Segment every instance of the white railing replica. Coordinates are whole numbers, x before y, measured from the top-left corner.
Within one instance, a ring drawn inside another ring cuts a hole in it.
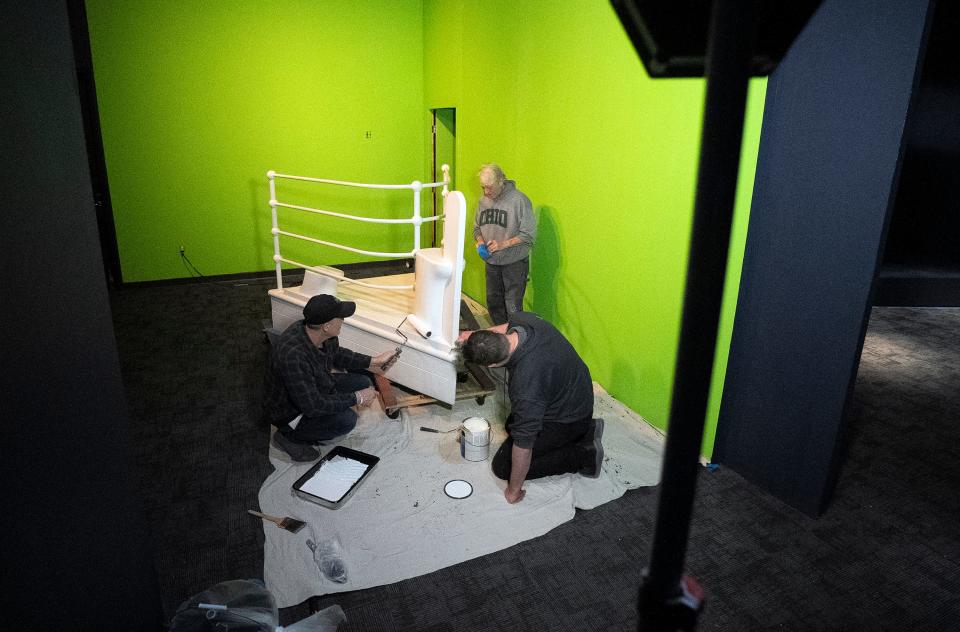
[[[273,259],[276,266],[277,289],[283,289],[282,270],[283,263],[328,276],[338,280],[376,289],[401,290],[410,290],[415,286],[377,285],[334,275],[322,268],[305,264],[282,257],[280,250],[280,235],[360,254],[384,258],[414,257],[421,248],[420,227],[426,222],[434,222],[442,219],[443,215],[423,217],[421,213],[421,190],[442,187],[443,199],[447,196],[450,179],[448,164],[442,165],[443,181],[424,184],[417,180],[407,184],[377,184],[359,183],[277,173],[271,170],[266,173],[269,181],[274,253]],[[368,189],[408,189],[413,191],[413,214],[411,218],[397,219],[384,219],[358,216],[281,202],[277,198],[276,179],[284,179]],[[402,252],[380,252],[365,250],[341,244],[326,241],[280,229],[278,219],[277,207],[287,208],[355,221],[384,224],[411,224],[413,228],[413,249]]]
[[[333,279],[379,290],[398,291],[414,290],[414,312],[406,315],[408,321],[423,337],[449,349],[454,344],[458,330],[462,274],[464,262],[465,199],[461,192],[447,190],[450,180],[449,165],[443,164],[443,181],[426,184],[416,181],[406,184],[368,184],[281,174],[272,170],[268,172],[274,253],[273,259],[276,265],[277,291],[283,291],[281,264],[285,263]],[[289,179],[328,185],[381,189],[408,189],[412,191],[414,200],[412,217],[400,219],[384,219],[365,217],[286,203],[278,200],[276,179]],[[403,252],[380,252],[365,250],[283,230],[278,225],[278,208],[286,208],[354,221],[387,224],[410,224],[413,230],[413,248]],[[342,272],[322,266],[311,266],[283,257],[280,250],[280,235],[351,252],[382,258],[413,257],[415,261],[414,285],[380,285],[343,277]],[[420,196],[423,189],[443,187],[443,214],[425,217],[421,215]],[[444,219],[441,247],[421,248],[420,227],[426,222],[435,222]]]

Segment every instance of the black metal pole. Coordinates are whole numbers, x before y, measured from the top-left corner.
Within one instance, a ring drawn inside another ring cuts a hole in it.
[[[640,592],[639,629],[644,631],[693,630],[702,601],[702,591],[683,572],[717,334],[736,187],[755,18],[753,0],[714,0],[711,13],[706,62],[706,95],[697,186],[678,353],[662,473],[662,481],[650,565]]]

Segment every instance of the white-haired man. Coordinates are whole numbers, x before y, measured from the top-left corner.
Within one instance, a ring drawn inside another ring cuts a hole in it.
[[[529,254],[536,237],[536,223],[530,199],[516,188],[516,182],[507,179],[502,169],[497,164],[486,164],[480,169],[478,176],[483,192],[475,217],[474,236],[478,252],[486,263],[487,307],[494,325],[505,323],[509,315],[521,311],[529,270]]]

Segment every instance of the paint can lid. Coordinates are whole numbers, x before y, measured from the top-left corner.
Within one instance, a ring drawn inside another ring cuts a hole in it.
[[[444,487],[444,493],[448,496],[455,499],[461,499],[469,497],[473,491],[472,485],[467,481],[459,479],[455,479],[447,482]]]

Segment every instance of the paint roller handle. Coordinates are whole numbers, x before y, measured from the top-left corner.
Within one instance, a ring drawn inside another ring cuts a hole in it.
[[[397,347],[392,355],[384,362],[380,366],[381,371],[385,372],[391,368],[396,362],[402,353],[402,349],[399,347]]]
[[[375,356],[372,355],[368,368],[372,373],[383,374],[391,368],[395,364],[401,353],[401,348],[397,347],[391,351],[386,351]]]

